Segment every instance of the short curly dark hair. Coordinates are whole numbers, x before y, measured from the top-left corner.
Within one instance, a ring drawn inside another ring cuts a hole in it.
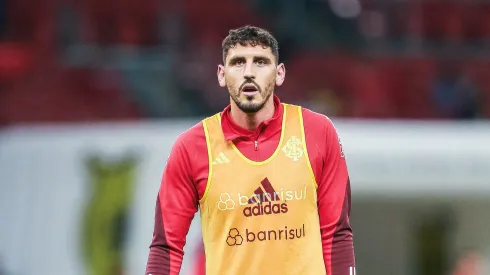
[[[234,47],[238,44],[244,46],[249,45],[253,46],[260,45],[265,48],[269,47],[271,50],[276,60],[276,63],[279,63],[279,49],[277,40],[273,36],[270,32],[264,29],[254,26],[247,25],[239,28],[230,30],[228,36],[223,40],[222,45],[223,57],[223,61],[225,64],[226,59],[229,49]]]

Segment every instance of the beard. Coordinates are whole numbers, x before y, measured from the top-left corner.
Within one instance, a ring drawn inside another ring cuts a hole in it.
[[[271,81],[265,88],[266,89],[261,89],[261,87],[252,81],[250,82],[246,82],[239,87],[235,89],[228,85],[230,92],[230,96],[239,109],[245,113],[255,113],[261,110],[269,99],[272,94],[274,90],[274,86],[275,82]],[[258,91],[258,95],[261,95],[261,100],[257,102],[255,99],[257,95],[253,96],[248,96],[244,99],[240,98],[241,90],[242,86],[249,83],[253,83],[257,87]]]

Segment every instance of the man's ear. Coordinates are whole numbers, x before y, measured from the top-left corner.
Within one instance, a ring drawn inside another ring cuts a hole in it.
[[[283,63],[279,63],[281,64],[277,65],[276,78],[276,84],[277,86],[281,86],[283,83],[285,79],[286,72],[285,65]]]
[[[217,76],[219,84],[222,87],[226,87],[225,74],[224,70],[224,66],[222,65],[218,65]]]

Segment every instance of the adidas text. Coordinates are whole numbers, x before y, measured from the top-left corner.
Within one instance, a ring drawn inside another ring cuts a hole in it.
[[[285,213],[289,212],[288,211],[288,208],[286,203],[278,204],[272,204],[270,201],[269,203],[263,204],[257,204],[254,206],[250,206],[246,207],[243,209],[243,213],[245,217],[257,216],[266,215]]]

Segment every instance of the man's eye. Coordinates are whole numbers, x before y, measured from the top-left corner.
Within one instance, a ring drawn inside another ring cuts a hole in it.
[[[256,62],[258,64],[256,65],[263,66],[266,64],[264,60],[259,60]]]
[[[237,61],[236,60],[235,65],[239,66],[243,65],[243,61]]]

